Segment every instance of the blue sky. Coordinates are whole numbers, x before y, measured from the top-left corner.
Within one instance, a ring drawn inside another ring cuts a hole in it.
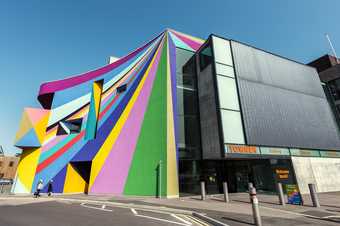
[[[340,53],[340,39],[339,18],[340,0],[334,0],[233,0],[209,1],[205,0],[139,1],[106,1],[102,0],[90,1],[67,1],[3,0],[0,4],[0,97],[2,102],[0,110],[0,143],[9,155],[19,151],[12,145],[21,116],[23,108],[27,106],[35,107],[39,106],[36,97],[41,82],[59,79],[93,69],[106,64],[109,56],[123,56],[165,29],[170,28],[198,37],[205,38],[212,33],[251,44],[255,46],[301,62],[306,63],[330,51],[324,35],[326,32],[330,35],[336,50]]]

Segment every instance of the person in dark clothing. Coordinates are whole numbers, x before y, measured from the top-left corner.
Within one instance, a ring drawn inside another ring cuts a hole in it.
[[[48,182],[48,186],[47,193],[48,191],[48,196],[52,196],[51,195],[53,191],[53,180],[51,180]]]
[[[40,192],[43,187],[43,180],[40,179],[37,185],[37,188],[35,194],[34,192],[34,196],[35,198],[40,197]]]

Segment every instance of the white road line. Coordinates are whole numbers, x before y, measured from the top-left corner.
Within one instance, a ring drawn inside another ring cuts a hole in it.
[[[192,216],[185,216],[189,219],[190,219],[197,224],[201,226],[208,226],[210,225],[205,222]]]
[[[181,223],[173,221],[163,219],[159,218],[153,217],[142,215],[136,215],[134,216],[142,217],[155,220],[166,222],[179,225],[188,226],[190,225],[182,223]]]
[[[113,210],[107,209],[96,207],[91,206],[87,206],[86,203],[81,203],[81,206],[88,208],[100,210],[110,212],[114,211]]]
[[[135,216],[136,215],[138,214],[136,210],[133,208],[131,208],[131,210]]]
[[[192,223],[183,219],[177,215],[175,214],[171,214],[171,216],[179,220],[188,225],[192,225]]]

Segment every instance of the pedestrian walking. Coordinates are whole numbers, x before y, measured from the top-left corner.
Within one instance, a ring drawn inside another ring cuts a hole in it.
[[[51,196],[53,191],[53,180],[50,180],[48,184],[48,190],[47,188],[48,196]]]
[[[43,181],[44,180],[40,179],[37,185],[37,188],[35,194],[34,192],[34,196],[35,198],[40,197],[40,192],[43,187]]]

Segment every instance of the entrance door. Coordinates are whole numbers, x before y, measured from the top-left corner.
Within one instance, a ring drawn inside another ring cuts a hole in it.
[[[248,166],[247,164],[237,164],[235,168],[236,186],[236,192],[244,192],[248,191],[248,183],[250,179],[249,171]]]

